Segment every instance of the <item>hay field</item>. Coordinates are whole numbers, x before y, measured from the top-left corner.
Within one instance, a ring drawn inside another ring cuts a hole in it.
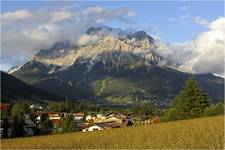
[[[1,148],[3,149],[7,148],[12,149],[23,149],[27,148],[32,149],[36,148],[41,149],[47,149],[58,148],[62,149],[66,148],[81,149],[133,149],[147,148],[149,149],[170,148],[177,148],[182,149],[186,148],[191,149],[195,148],[200,149],[224,149],[224,116],[215,116],[217,117],[202,118],[198,119],[178,121],[172,122],[162,123],[145,126],[133,127],[122,128],[100,131],[90,132],[88,133],[76,132],[64,134],[42,136],[26,137],[22,138],[6,139],[1,140]]]

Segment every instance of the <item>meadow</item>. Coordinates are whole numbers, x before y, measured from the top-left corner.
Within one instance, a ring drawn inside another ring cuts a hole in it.
[[[215,117],[203,118],[170,122],[154,124],[150,125],[143,126],[122,128],[100,131],[90,132],[86,133],[78,132],[54,135],[39,136],[19,138],[9,139],[1,139],[1,148],[4,149],[28,149],[50,149],[55,148],[62,149],[66,148],[81,149],[138,149],[142,148],[153,149],[167,148],[174,149],[176,148],[181,149],[224,149],[224,116],[217,116]]]

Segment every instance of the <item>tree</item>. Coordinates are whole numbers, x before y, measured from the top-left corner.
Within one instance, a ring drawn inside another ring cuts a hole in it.
[[[62,132],[69,132],[73,131],[75,127],[74,116],[70,114],[67,116],[66,117],[63,121],[62,128]]]
[[[189,79],[191,80],[186,81],[185,85],[183,89],[179,94],[179,95],[175,97],[172,101],[172,107],[173,109],[168,110],[165,115],[172,114],[176,116],[173,116],[173,120],[184,119],[186,119],[198,117],[202,115],[204,111],[209,105],[206,94],[203,91],[195,80]],[[169,112],[172,111],[174,112]]]
[[[43,128],[52,128],[53,126],[53,124],[51,120],[50,120],[48,115],[46,114],[42,114],[40,120],[40,127]]]
[[[30,108],[28,103],[24,102],[17,102],[19,103],[15,103],[12,108],[11,113],[13,117],[17,117],[15,116],[20,117],[24,115],[24,114],[30,112]]]
[[[24,136],[25,135],[24,126],[24,120],[23,116],[14,116],[13,119],[14,123],[13,124],[13,136],[20,137],[20,136]]]
[[[208,116],[223,115],[224,114],[224,110],[225,106],[224,108],[224,102],[218,102],[220,103],[210,105],[210,107],[209,107],[204,111],[203,116]]]
[[[147,103],[135,104],[131,107],[131,111],[136,114],[141,116],[142,115],[155,115],[156,113],[156,109],[155,105],[154,105],[150,102],[145,102]]]
[[[60,105],[59,107],[60,103],[54,102],[48,102],[47,109],[51,111],[59,112],[60,110]]]

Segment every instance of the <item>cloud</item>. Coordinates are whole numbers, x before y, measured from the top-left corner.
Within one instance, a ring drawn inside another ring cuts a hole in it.
[[[2,23],[9,23],[22,20],[32,17],[32,15],[29,11],[25,10],[19,10],[14,12],[10,12],[4,13],[5,14],[1,15]]]
[[[27,10],[23,9],[12,12],[6,12],[1,15],[1,23],[2,33],[1,45],[2,45],[1,52],[1,57],[6,61],[2,61],[0,65],[11,66],[7,64],[15,65],[26,62],[29,59],[40,49],[44,49],[59,41],[68,39],[73,42],[78,40],[80,34],[87,30],[91,26],[99,25],[113,21],[116,21],[128,23],[132,23],[129,18],[130,17],[136,15],[130,10],[125,8],[111,9],[107,9],[103,7],[99,6],[88,6],[90,7],[76,8],[78,9],[68,8],[64,8],[49,10],[50,9],[34,10]],[[85,41],[85,37],[83,37],[82,41]]]
[[[64,11],[57,11],[52,13],[52,17],[51,21],[53,22],[57,22],[69,19],[72,17],[72,13],[68,11],[62,10]]]
[[[112,10],[109,10],[105,8],[99,6],[96,6],[92,7],[87,7],[82,13],[79,17],[83,18],[87,20],[90,20],[97,23],[101,23],[110,21],[115,20],[123,21],[124,22],[131,23],[131,20],[130,20],[125,17],[131,17],[135,16],[135,13],[132,11],[128,9],[124,8],[120,8]]]
[[[190,23],[190,22],[198,24],[205,27],[208,27],[209,22],[201,17],[199,16],[195,16],[191,15],[190,9],[190,5],[185,1],[183,1],[181,6],[179,8],[181,11],[181,15],[177,17],[171,17],[167,20],[172,21],[179,22],[185,24]]]
[[[208,27],[209,23],[208,21],[198,16],[194,17],[192,17],[193,22],[198,23],[196,24],[202,25],[206,27]]]
[[[179,8],[180,10],[184,12],[188,12],[190,8],[190,6],[186,1],[182,1],[182,4]]]
[[[85,35],[80,36],[77,42],[79,45],[84,45],[88,43],[93,43],[97,42],[100,38],[99,36],[95,35],[89,35],[83,34]]]
[[[187,14],[182,15],[178,17],[172,17],[167,20],[171,21],[180,22],[184,24],[186,24],[190,22],[198,24],[205,27],[208,27],[209,23],[208,21],[198,16],[191,16],[191,15],[187,13]]]
[[[132,16],[132,17],[136,15],[135,12],[131,11],[128,11],[128,15],[127,13],[128,16]]]
[[[194,41],[195,46],[195,50],[192,57],[193,57],[191,60],[187,61],[185,65],[184,65],[180,67],[187,68],[187,66],[189,70],[193,72],[200,73],[213,73],[224,74],[224,65],[225,39],[225,17],[221,17],[209,24],[209,30],[198,35],[196,39]]]
[[[159,47],[157,51],[157,52],[165,58],[170,61],[171,65],[178,68],[179,69],[186,72],[197,73],[201,74],[202,73],[214,73],[225,76],[224,75],[224,67],[225,39],[225,17],[219,17],[219,18],[210,23],[207,24],[208,30],[205,32],[199,34],[193,41],[180,43],[158,43]]]

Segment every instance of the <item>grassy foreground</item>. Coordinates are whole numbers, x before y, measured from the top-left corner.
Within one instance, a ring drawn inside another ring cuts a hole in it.
[[[182,149],[187,148],[210,149],[224,149],[224,116],[216,116],[218,117],[213,117],[197,119],[162,123],[152,125],[136,127],[122,128],[100,131],[86,133],[78,132],[65,134],[53,135],[30,137],[9,139],[5,139],[1,140],[1,148],[3,149],[7,148],[12,149],[18,148],[23,149],[27,148],[32,149],[36,148],[40,149],[63,148],[70,148],[79,149],[84,148],[88,149],[92,148],[103,149],[127,149],[152,148],[156,149],[163,148],[178,148]]]

